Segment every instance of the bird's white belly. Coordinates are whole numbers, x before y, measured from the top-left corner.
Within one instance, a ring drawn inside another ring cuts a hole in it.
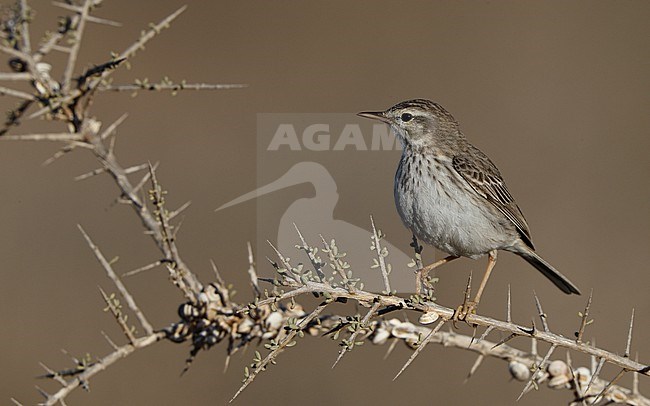
[[[485,254],[491,250],[504,247],[508,242],[495,240],[494,236],[504,235],[501,223],[487,201],[482,205],[478,204],[478,196],[470,195],[473,191],[455,186],[461,179],[448,179],[456,174],[432,168],[428,175],[424,172],[422,177],[400,182],[400,169],[397,173],[394,192],[397,209],[404,223],[418,239],[450,254],[475,258]],[[442,189],[441,183],[453,185]]]

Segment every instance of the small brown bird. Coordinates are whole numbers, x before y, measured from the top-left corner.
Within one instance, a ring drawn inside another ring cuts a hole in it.
[[[390,125],[400,140],[403,150],[394,181],[394,196],[397,209],[403,222],[418,239],[451,255],[422,269],[419,274],[417,282],[418,290],[429,271],[445,263],[462,256],[474,259],[488,254],[488,267],[474,300],[463,305],[461,319],[476,308],[486,283],[497,259],[497,250],[510,251],[522,257],[537,269],[566,294],[581,294],[576,286],[535,252],[527,222],[509,191],[498,169],[485,154],[468,142],[454,117],[437,103],[422,98],[402,102],[385,111],[377,112],[361,112],[359,116],[379,120]]]

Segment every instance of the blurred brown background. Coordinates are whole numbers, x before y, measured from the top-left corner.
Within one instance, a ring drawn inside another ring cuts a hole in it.
[[[254,201],[214,214],[214,208],[256,187],[256,113],[353,112],[385,108],[406,98],[425,97],[439,101],[455,115],[467,136],[495,160],[527,216],[538,250],[587,293],[594,288],[593,323],[586,335],[597,337],[599,346],[623,352],[630,309],[636,308],[637,321],[633,344],[642,361],[650,362],[648,350],[650,302],[647,295],[650,234],[649,138],[650,130],[650,3],[643,1],[562,1],[314,2],[190,2],[185,14],[114,77],[119,84],[142,78],[249,84],[247,90],[170,94],[105,94],[96,101],[93,113],[106,124],[128,111],[129,117],[119,130],[116,153],[124,165],[160,161],[159,175],[173,207],[192,199],[178,242],[184,259],[206,282],[212,278],[208,260],[213,257],[224,277],[239,286],[239,301],[248,300],[246,241],[257,239]],[[111,205],[117,188],[104,176],[77,183],[71,178],[98,166],[86,151],[75,152],[46,168],[39,165],[57,149],[51,144],[2,142],[0,150],[0,191],[0,257],[3,281],[0,285],[0,402],[8,404],[10,396],[30,405],[40,400],[34,384],[53,392],[53,383],[35,381],[40,361],[54,368],[70,366],[62,347],[75,356],[99,356],[111,351],[99,331],[122,341],[113,319],[104,312],[97,286],[113,289],[75,227],[81,223],[108,257],[120,256],[117,269],[123,272],[157,259],[157,253],[129,208]],[[397,382],[390,381],[411,353],[400,345],[387,361],[381,359],[387,347],[363,346],[347,356],[335,370],[329,369],[339,349],[332,340],[310,338],[286,353],[241,396],[238,404],[301,404],[514,404],[523,384],[510,381],[505,363],[489,359],[469,383],[462,383],[475,357],[469,353],[431,346]],[[235,392],[253,353],[235,355],[228,373],[223,374],[224,346],[200,354],[189,373],[179,378],[189,346],[161,343],[118,363],[91,381],[91,393],[75,392],[67,404],[117,405],[162,404],[224,404]],[[535,316],[532,289],[540,295],[552,329],[569,337],[576,329],[586,297],[566,297],[519,259],[504,253],[482,300],[480,313],[504,317],[507,283],[513,286],[514,321],[526,324]],[[359,176],[338,182],[339,201],[335,217],[363,225],[373,213],[393,242],[407,251],[410,237],[400,222],[392,202],[392,178],[398,160],[396,156],[357,170]],[[96,15],[124,22],[122,29],[94,25],[88,30],[80,61],[88,66],[108,60],[109,51],[125,49],[151,21],[157,21],[185,3],[177,1],[138,2],[109,0]],[[128,286],[157,328],[175,320],[180,296],[160,269],[127,279]],[[463,260],[442,269],[438,298],[443,305],[457,305],[468,269],[482,270],[485,263]],[[44,1],[31,1],[37,13],[34,28],[39,33],[55,27],[55,17],[64,13]],[[569,394],[544,388],[525,397],[521,405],[565,404]],[[311,192],[305,184],[265,198],[287,202]],[[64,130],[39,121],[26,123],[12,133]],[[3,111],[13,106],[13,99],[0,98]],[[574,363],[588,365],[588,359],[574,354]],[[367,200],[364,187],[381,197]],[[513,343],[527,350],[530,343],[522,339]],[[649,389],[647,379],[641,379],[641,389]],[[606,367],[605,377],[617,372]]]

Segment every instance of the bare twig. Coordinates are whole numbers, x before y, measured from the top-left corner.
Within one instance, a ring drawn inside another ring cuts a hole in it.
[[[146,31],[135,43],[130,46],[120,54],[119,58],[129,58],[135,55],[137,51],[144,48],[145,44],[159,34],[164,28],[168,28],[173,21],[181,14],[187,9],[187,6],[182,6],[174,12],[162,20],[158,23],[152,26],[150,30]]]
[[[127,317],[121,313],[121,307],[114,297],[114,295],[108,296],[103,289],[99,288],[102,297],[107,305],[107,310],[109,310],[116,320],[116,321],[131,344],[135,341],[135,337],[133,333],[132,328],[126,323]]]
[[[144,90],[147,91],[158,91],[165,90],[175,92],[186,90],[196,90],[200,91],[207,90],[216,90],[239,89],[248,87],[248,84],[219,84],[197,83],[187,83],[183,82],[179,83],[150,83],[143,81],[132,84],[120,85],[105,84],[97,89],[101,91],[111,91],[116,92]]]
[[[122,25],[121,23],[102,18],[95,17],[87,14],[86,21],[106,25],[116,27],[121,27]],[[51,3],[58,7],[68,10],[77,12],[81,12],[84,8],[65,3],[55,1]],[[53,49],[57,49],[55,45]]]
[[[588,323],[588,318],[590,307],[592,302],[593,294],[593,289],[591,289],[589,297],[587,303],[581,317],[581,323],[578,331],[576,337],[576,342],[581,342],[583,337],[584,331]]]
[[[543,311],[541,303],[536,293],[537,292],[533,292],[536,306],[538,313],[544,329],[544,331],[548,332],[550,331],[547,320],[547,316]]]
[[[156,240],[160,242],[161,248],[169,261],[167,266],[173,279],[175,284],[182,290],[186,298],[194,303],[196,296],[202,289],[202,285],[198,280],[195,275],[190,272],[181,260],[169,222],[169,214],[166,209],[165,204],[164,192],[156,177],[153,166],[149,163],[149,171],[151,175],[152,190],[150,192],[150,198],[155,209],[154,214],[157,227],[151,230],[156,235]]]
[[[35,96],[29,93],[13,89],[0,86],[0,96],[5,96],[5,95],[14,97],[25,100],[32,101],[36,100]]]
[[[139,49],[143,49],[145,44],[159,34],[163,28],[169,27],[170,23],[176,19],[188,6],[183,6],[168,16],[158,23],[152,26],[150,30],[146,31],[138,40],[128,47],[119,55],[114,59],[127,59],[135,55]],[[83,95],[84,91],[78,89],[71,90],[67,96],[61,98],[47,106],[39,110],[28,116],[29,120],[35,118],[47,113],[49,111],[55,110],[63,105],[67,104]],[[87,83],[87,89],[90,90],[97,88],[114,70],[105,70],[99,76],[94,78]],[[53,43],[49,42],[44,45],[40,50],[49,52],[54,43],[60,39],[55,34],[52,38],[57,38]],[[94,6],[101,2],[97,0],[94,0]]]
[[[162,261],[159,260],[152,263],[146,265],[127,272],[122,275],[125,277],[132,276],[141,272],[149,270],[161,265]]]
[[[51,33],[49,37],[34,54],[34,60],[38,62],[54,48],[63,37],[67,34],[68,30],[58,30],[57,32]],[[69,26],[74,26],[77,24],[80,17],[78,13],[70,17]],[[95,7],[101,4],[103,0],[94,0],[92,6]]]
[[[83,140],[83,136],[78,133],[53,133],[51,134],[30,134],[10,135],[6,135],[0,138],[0,140],[29,141],[44,141],[67,142],[71,142],[75,141],[80,142]]]
[[[166,336],[164,332],[158,332],[137,339],[132,343],[120,347],[116,350],[99,360],[93,365],[88,367],[82,372],[78,374],[75,378],[68,381],[67,385],[60,389],[55,393],[47,396],[46,400],[43,404],[47,406],[53,406],[60,402],[71,392],[78,387],[84,385],[91,377],[104,370],[116,362],[130,355],[135,351],[150,346]]]
[[[28,73],[12,73],[0,72],[0,80],[7,81],[24,81],[29,80],[33,77]]]
[[[27,0],[20,0],[21,22],[21,30],[22,46],[22,50],[27,53],[31,53],[31,44],[29,26],[29,8],[27,4]]]
[[[128,306],[135,314],[147,335],[151,335],[153,332],[153,327],[148,321],[143,313],[139,308],[131,294],[128,291],[112,268],[111,264],[107,261],[99,249],[90,238],[83,228],[78,224],[79,229],[87,243],[106,272],[109,277],[113,282],[123,298],[124,298]]]
[[[46,96],[53,94],[51,81],[37,66],[37,59],[30,54],[4,45],[0,45],[0,51],[17,58],[24,62],[27,70],[31,75],[37,89],[40,87],[39,93]]]
[[[86,23],[93,1],[91,0],[86,0],[81,8],[77,24],[73,29],[73,34],[72,45],[68,56],[68,60],[65,68],[62,85],[62,91],[65,95],[70,89],[70,84],[75,67]]]

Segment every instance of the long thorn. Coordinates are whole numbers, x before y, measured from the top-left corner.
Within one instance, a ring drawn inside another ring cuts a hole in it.
[[[121,125],[128,116],[128,113],[124,113],[108,127],[100,134],[100,138],[101,140],[105,140],[107,138],[112,135],[119,125]]]
[[[465,383],[471,379],[471,378],[478,369],[482,363],[486,355],[480,354],[479,355],[472,366],[466,378],[465,377],[464,383]]]
[[[168,216],[170,220],[176,217],[189,207],[191,205],[191,201],[187,201],[177,209],[171,212],[170,212]]]
[[[511,323],[512,322],[511,311],[511,286],[512,285],[508,284],[507,299],[507,310],[506,319],[508,323]]]
[[[494,329],[495,327],[491,325],[492,326],[488,326],[483,333],[476,342],[476,344],[478,344],[484,340]]]
[[[401,369],[396,375],[393,379],[394,382],[408,367],[425,347],[428,343],[433,335],[439,331],[440,329],[447,321],[446,319],[442,319],[431,331],[425,338]]]
[[[622,369],[611,381],[607,383],[607,384],[603,389],[594,399],[591,404],[596,405],[600,400],[615,383],[623,376],[626,371],[626,369]]]
[[[250,280],[254,295],[258,300],[261,296],[261,292],[258,283],[258,278],[256,270],[256,266],[251,245],[250,242],[247,242],[248,257],[249,265],[248,272]]]
[[[401,341],[399,338],[395,337],[391,342],[383,358],[385,360],[388,358],[393,351],[397,344],[397,343]]]
[[[146,265],[127,272],[121,275],[124,277],[132,276],[141,272],[149,270],[154,268],[162,264],[162,261],[159,260],[152,263]]]
[[[545,332],[550,332],[549,327],[547,321],[547,316],[543,311],[542,306],[537,295],[535,291],[534,292],[533,290],[536,307],[543,326]]]
[[[635,310],[633,307],[630,320],[629,328],[624,356],[624,357],[628,358],[630,354],[630,350],[632,338],[633,327],[634,323]]]
[[[511,333],[510,335],[505,338],[501,340],[493,346],[492,347],[491,349],[494,349],[506,343],[512,339],[518,336],[519,335],[515,333]]]
[[[530,378],[522,391],[516,400],[519,401],[523,396],[528,391],[535,381],[539,372],[543,369],[552,354],[557,347],[554,343],[549,349],[542,361],[538,365],[534,372],[532,373]]]
[[[566,356],[566,362],[569,371],[571,375],[571,379],[575,393],[576,393],[576,399],[580,399],[582,406],[587,406],[584,397],[583,392],[573,368],[571,356],[569,351],[567,349]]]
[[[587,386],[584,391],[586,395],[594,382],[595,382],[599,375],[606,361],[604,358],[600,358],[598,364],[595,369],[595,370],[592,371],[592,375],[590,380],[587,385]]]

